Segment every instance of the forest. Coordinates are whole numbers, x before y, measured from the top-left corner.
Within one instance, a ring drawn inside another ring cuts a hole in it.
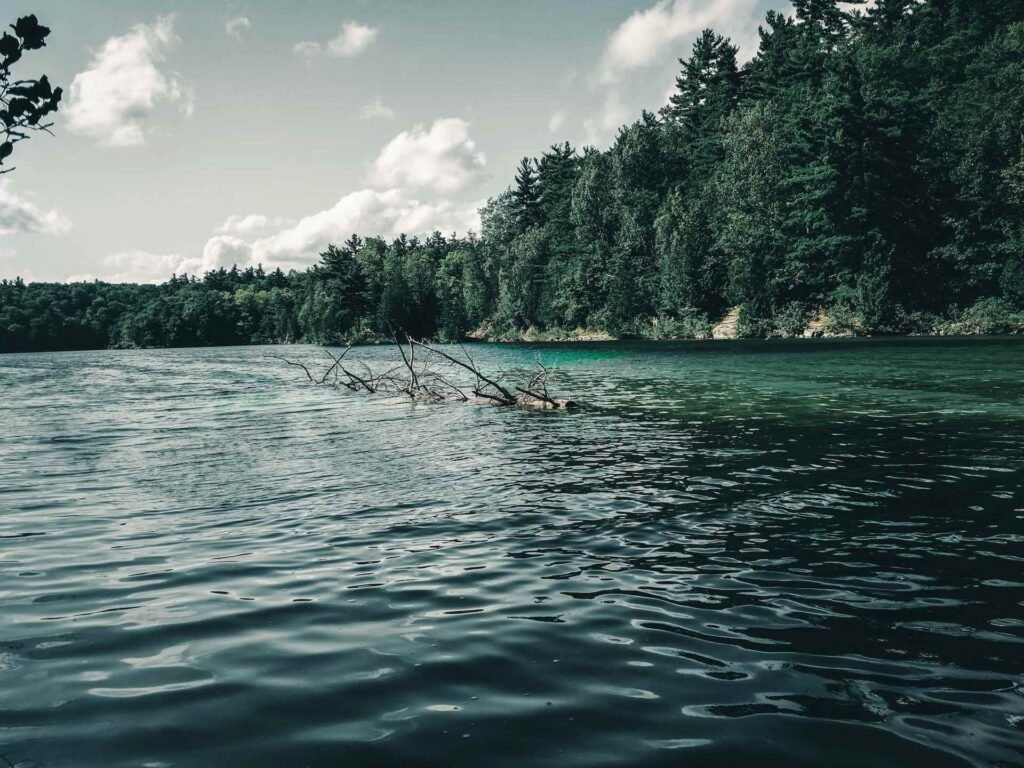
[[[681,64],[670,103],[622,128],[608,150],[559,144],[521,162],[509,187],[482,208],[480,233],[385,239],[365,235],[329,247],[309,270],[221,269],[199,276],[174,276],[161,285],[0,281],[0,351],[309,342],[317,344],[379,340],[398,327],[415,338],[559,339],[595,333],[638,338],[705,338],[729,310],[738,309],[737,335],[762,338],[800,336],[812,321],[821,333],[840,335],[1022,332],[1024,319],[1024,0],[878,0],[874,5],[818,0],[795,0],[793,16],[770,12],[762,24],[757,54],[741,65],[735,45],[710,29],[700,35]]]

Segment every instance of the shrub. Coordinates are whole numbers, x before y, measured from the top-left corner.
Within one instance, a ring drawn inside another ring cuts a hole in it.
[[[693,309],[687,309],[677,317],[663,315],[652,319],[650,324],[642,329],[642,337],[652,340],[705,339],[710,338],[713,324],[706,316]]]
[[[1024,333],[1024,312],[1016,311],[1005,299],[989,298],[980,301],[940,326],[937,331],[943,335],[984,335]]]
[[[769,318],[762,316],[744,303],[740,308],[737,326],[737,336],[741,338],[771,338],[775,327],[773,321]]]
[[[807,325],[807,312],[805,306],[800,302],[794,301],[787,304],[774,316],[774,331],[773,335],[785,338],[801,337]]]

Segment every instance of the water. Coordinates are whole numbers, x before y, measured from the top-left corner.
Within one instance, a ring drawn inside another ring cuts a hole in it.
[[[482,367],[527,365],[538,350],[561,370],[554,389],[586,404],[579,412],[551,414],[469,405],[424,406],[312,387],[257,348],[12,355],[0,358],[0,749],[8,766],[661,766],[1024,766],[1024,344],[1017,340],[478,347]],[[368,349],[363,359],[393,358],[389,349]],[[318,350],[294,347],[287,354],[312,358]]]

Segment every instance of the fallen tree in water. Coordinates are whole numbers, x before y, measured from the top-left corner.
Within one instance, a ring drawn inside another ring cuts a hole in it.
[[[537,359],[532,372],[513,384],[507,371],[489,375],[482,372],[464,346],[446,351],[430,343],[411,339],[399,340],[396,335],[395,346],[401,355],[401,363],[382,371],[376,371],[361,361],[347,358],[352,347],[347,347],[339,355],[324,349],[332,364],[320,375],[315,375],[304,362],[276,355],[269,356],[303,370],[311,383],[342,388],[352,392],[406,396],[415,401],[435,403],[448,402],[473,402],[507,406],[553,410],[563,410],[575,407],[574,401],[553,397],[547,389],[554,372]]]

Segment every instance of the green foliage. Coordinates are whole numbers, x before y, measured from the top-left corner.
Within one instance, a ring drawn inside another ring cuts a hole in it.
[[[649,326],[642,329],[639,335],[646,339],[657,340],[709,339],[714,325],[707,316],[692,308],[686,308],[677,311],[675,315],[655,317]]]
[[[758,307],[748,304],[744,304],[740,308],[737,326],[737,336],[741,338],[771,338],[775,333],[775,325],[773,319],[765,314]]]
[[[1017,334],[1024,333],[1024,311],[1015,310],[1005,299],[990,298],[979,301],[954,319],[939,326],[939,332],[946,335],[972,335]]]
[[[12,79],[11,67],[21,59],[25,52],[43,48],[51,29],[39,24],[35,15],[29,15],[18,19],[10,28],[14,33],[4,32],[0,38],[0,131],[0,174],[14,169],[2,167],[12,154],[17,143],[26,139],[35,131],[48,130],[51,124],[45,122],[46,118],[57,110],[62,97],[62,88],[53,88],[45,75],[35,79]]]
[[[793,338],[801,336],[807,326],[808,314],[806,306],[799,301],[792,301],[785,305],[774,317],[775,334],[783,338]]]
[[[537,315],[539,275],[542,271],[546,244],[542,228],[533,227],[514,237],[505,253],[498,275],[498,300],[494,320],[495,327],[506,333],[525,329],[533,325]]]
[[[542,210],[540,200],[540,191],[538,187],[538,172],[536,162],[530,158],[524,157],[521,161],[515,176],[515,186],[512,192],[514,204],[514,216],[516,224],[521,232],[533,227],[540,226],[542,222]]]
[[[177,277],[160,286],[0,283],[0,350],[308,341],[320,343],[388,338],[393,330],[454,340],[485,331],[493,338],[551,339],[609,334],[653,338],[704,338],[731,307],[739,307],[738,334],[749,337],[798,336],[821,314],[824,334],[989,333],[1018,332],[1024,299],[1024,0],[879,0],[869,4],[819,0],[793,0],[793,17],[770,11],[761,27],[758,53],[740,68],[733,43],[709,29],[700,34],[684,60],[667,106],[622,127],[607,150],[558,144],[519,163],[510,186],[481,209],[482,237],[355,238],[325,251],[319,264],[304,272],[222,269],[197,278]],[[1,119],[37,120],[56,107],[60,95],[43,79],[7,87]],[[3,77],[22,52],[41,46],[48,31],[28,16],[0,41]]]
[[[861,335],[863,331],[862,321],[857,310],[857,293],[852,287],[844,285],[837,288],[829,298],[825,308],[825,320],[823,328],[824,334],[828,336],[852,336]]]

